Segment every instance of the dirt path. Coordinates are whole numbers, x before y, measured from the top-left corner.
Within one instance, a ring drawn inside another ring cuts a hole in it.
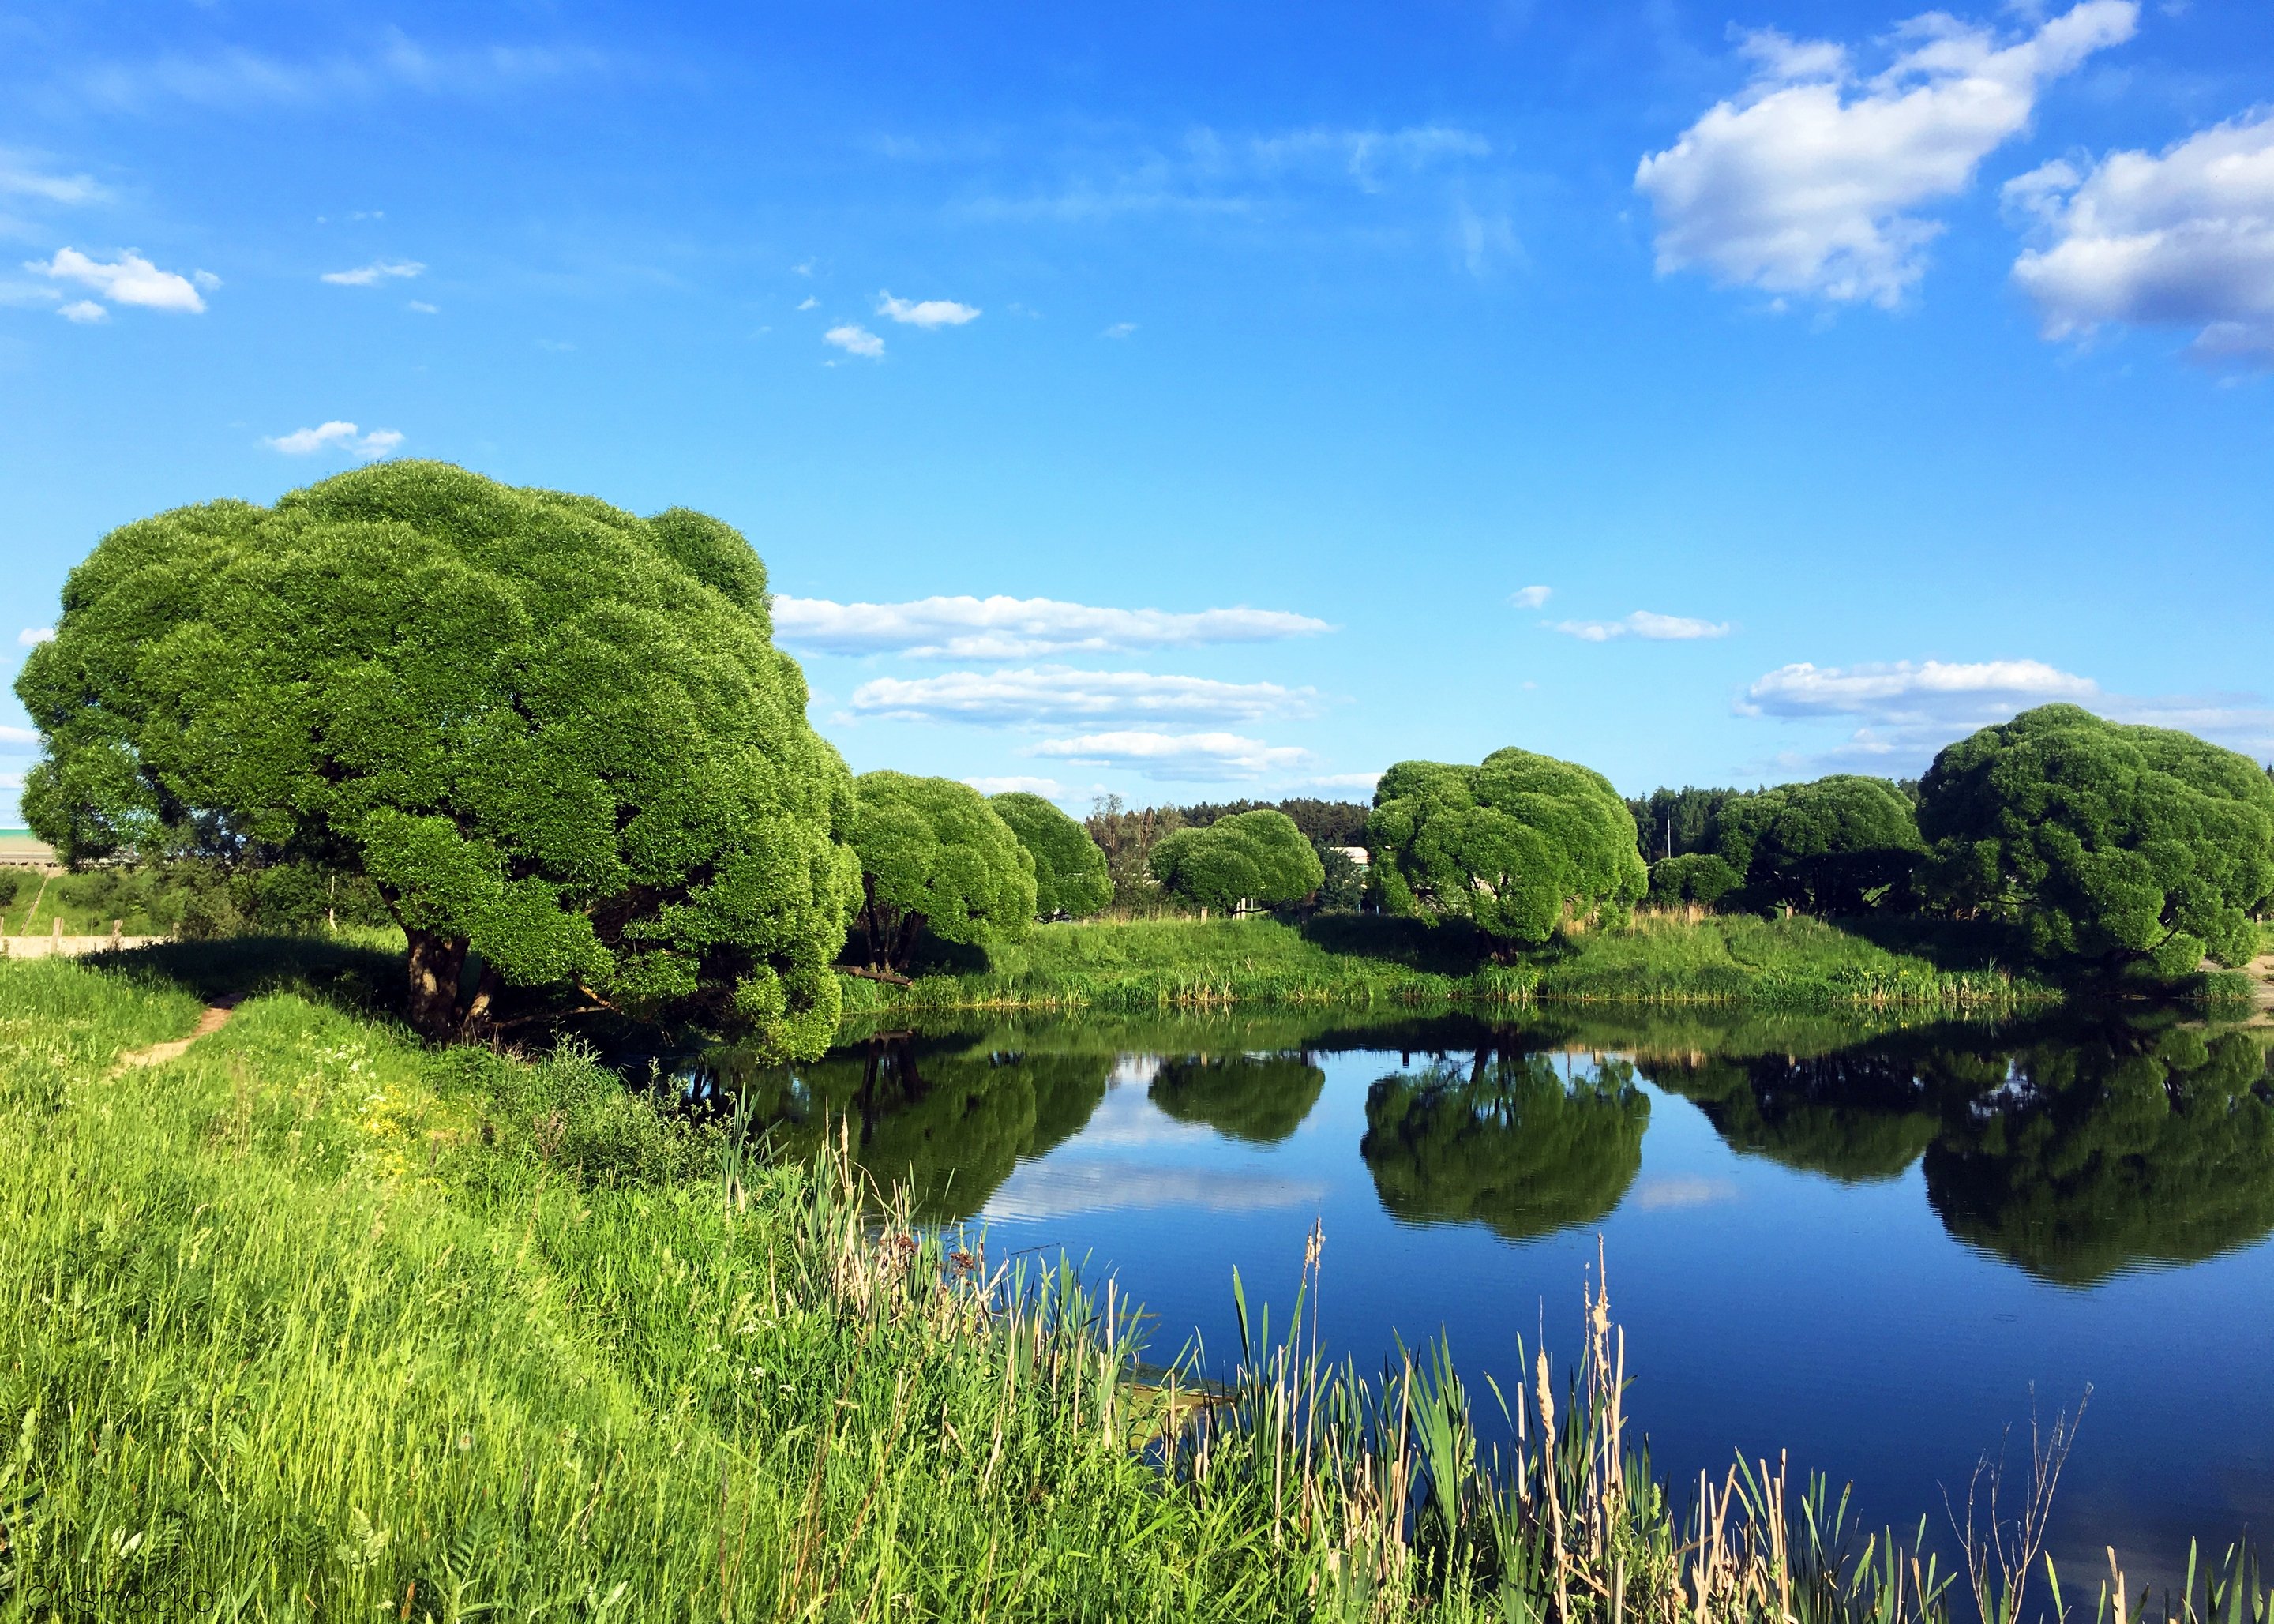
[[[192,1034],[186,1038],[159,1043],[146,1049],[122,1056],[115,1068],[114,1075],[130,1069],[152,1066],[179,1057],[197,1041],[222,1028],[230,1019],[236,1002],[233,996],[206,1007]]]
[[[2274,952],[2257,957],[2245,967],[2255,981],[2252,990],[2256,1020],[2274,1022]]]

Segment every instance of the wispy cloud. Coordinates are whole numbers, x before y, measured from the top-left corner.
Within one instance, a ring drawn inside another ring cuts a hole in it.
[[[617,64],[603,53],[578,46],[494,44],[458,49],[429,49],[398,29],[389,29],[373,50],[298,58],[237,48],[102,63],[78,76],[67,93],[76,101],[114,110],[141,112],[171,101],[234,112],[253,105],[319,108],[405,92],[442,96],[477,97],[609,73]]]
[[[1033,793],[1052,800],[1065,799],[1070,793],[1057,779],[1044,777],[1013,776],[966,778],[962,781],[985,795],[1015,793]]]
[[[1530,585],[1520,589],[1511,594],[1509,600],[1512,606],[1523,610],[1533,610],[1543,606],[1552,594],[1552,589],[1545,585]]]
[[[1102,330],[1101,336],[1117,340],[1128,338],[1138,329],[1138,324],[1132,321],[1120,321],[1110,325]]]
[[[1859,78],[1846,47],[1764,31],[1743,38],[1757,75],[1741,96],[1715,104],[1668,149],[1641,159],[1634,185],[1651,200],[1658,222],[1657,263],[1661,273],[1701,267],[1724,284],[1750,285],[1772,293],[1894,305],[1924,273],[1926,247],[1943,228],[1920,210],[1967,192],[1985,156],[2026,129],[2041,90],[2099,50],[2132,37],[2139,9],[2133,0],[2087,0],[2015,42],[2001,45],[1990,27],[1965,26],[1943,11],[1916,17],[1894,31],[1901,49],[1884,71]]]
[[[1314,776],[1304,781],[1311,787],[1335,789],[1357,789],[1370,793],[1374,789],[1382,775],[1378,771],[1338,773]]]
[[[10,725],[0,724],[0,746],[30,747],[38,745],[40,736],[35,730]]]
[[[108,308],[92,300],[78,300],[62,305],[56,312],[66,320],[79,324],[91,324],[107,321],[109,318]]]
[[[320,281],[339,286],[368,287],[393,279],[412,279],[423,274],[426,267],[423,263],[413,260],[380,261],[352,269],[320,274]]]
[[[2085,172],[2060,160],[2008,183],[2003,193],[2010,207],[2037,222],[2044,244],[2020,255],[2014,280],[2038,304],[2048,338],[2082,337],[2105,323],[2195,328],[2195,352],[2205,359],[2237,358],[2274,366],[2274,111],[2206,130],[2152,156],[2142,151],[2116,151]]]
[[[51,627],[38,628],[25,628],[19,631],[17,641],[20,646],[30,647],[52,640],[56,635],[56,629]]]
[[[913,301],[896,297],[885,291],[880,293],[876,313],[898,323],[930,329],[963,325],[977,319],[983,313],[978,307],[944,299]]]
[[[1091,766],[1132,769],[1155,780],[1205,782],[1254,777],[1265,772],[1293,770],[1308,758],[1308,753],[1296,747],[1273,747],[1265,741],[1221,731],[1177,734],[1148,731],[1117,731],[1044,741],[1032,748],[1032,754]]]
[[[1391,129],[1313,127],[1241,136],[1197,126],[1175,147],[1107,154],[1084,153],[1069,159],[1063,180],[1020,198],[990,197],[973,205],[974,212],[987,217],[1052,219],[1067,222],[1100,222],[1121,217],[1168,214],[1238,217],[1323,189],[1372,195],[1392,192],[1400,180],[1486,159],[1494,148],[1483,135],[1449,125],[1429,124]]]
[[[993,673],[958,672],[919,680],[876,679],[855,688],[850,706],[858,714],[892,719],[957,720],[991,726],[1037,725],[1093,718],[1253,720],[1266,717],[1307,714],[1316,706],[1316,691],[1266,682],[1236,683],[1195,677],[1129,672],[1083,672],[1056,665]]]
[[[394,451],[405,437],[398,431],[379,428],[364,434],[353,422],[332,420],[312,428],[303,428],[282,436],[267,438],[264,443],[285,455],[305,455],[325,451],[343,451],[365,461],[383,456]]]
[[[922,658],[1020,660],[1053,654],[1259,642],[1321,634],[1334,629],[1324,621],[1292,613],[1238,607],[1186,613],[1101,607],[1041,598],[939,597],[893,604],[851,603],[782,596],[773,600],[777,635],[800,648],[835,654],[899,652]]]
[[[99,261],[71,247],[64,247],[47,261],[27,261],[24,268],[56,280],[78,282],[115,304],[190,313],[202,313],[207,308],[199,289],[219,286],[219,279],[201,271],[193,278],[162,269],[133,250],[125,251],[116,262]]]
[[[1599,643],[1630,636],[1653,641],[1684,641],[1720,638],[1730,634],[1732,624],[1638,610],[1618,620],[1568,620],[1555,623],[1553,629],[1585,641]]]
[[[75,206],[102,201],[109,195],[91,176],[56,174],[46,169],[30,156],[6,149],[0,149],[0,194],[29,197],[56,205]]]
[[[848,323],[832,327],[823,336],[824,342],[852,355],[864,358],[880,359],[886,350],[884,341],[861,326]]]

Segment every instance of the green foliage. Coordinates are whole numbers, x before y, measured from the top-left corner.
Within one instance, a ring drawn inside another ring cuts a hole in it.
[[[1148,1089],[1148,1098],[1162,1112],[1177,1120],[1206,1124],[1224,1136],[1248,1143],[1272,1144],[1290,1137],[1316,1103],[1324,1087],[1325,1073],[1304,1055],[1245,1054],[1164,1058]]]
[[[1039,918],[1083,918],[1098,913],[1113,900],[1113,887],[1104,855],[1084,827],[1043,797],[1024,792],[1008,792],[990,798],[989,804],[1012,830],[1033,861],[1036,894],[1035,910]]]
[[[1538,945],[1569,923],[1617,922],[1645,893],[1647,881],[1631,814],[1606,778],[1582,766],[1510,748],[1493,753],[1477,768],[1415,761],[1397,763],[1382,775],[1369,826],[1374,881],[1388,908],[1431,919],[1466,919],[1487,936],[1509,945]]]
[[[1660,787],[1646,799],[1630,799],[1627,803],[1636,821],[1640,851],[1646,861],[1714,850],[1716,828],[1721,807],[1747,793],[1730,788],[1701,788],[1687,786],[1679,791]]]
[[[1711,906],[1739,885],[1742,876],[1722,859],[1711,853],[1694,852],[1657,861],[1649,868],[1649,900],[1662,906],[1692,903]]]
[[[1323,875],[1314,899],[1321,912],[1355,913],[1364,906],[1367,870],[1341,846],[1314,842]]]
[[[2106,722],[2074,705],[2041,706],[1944,748],[1924,779],[1919,823],[1932,849],[1925,876],[1927,890],[1946,907],[2017,922],[2037,953],[2118,968],[2138,962],[2167,977],[2193,970],[2202,957],[2235,967],[2252,958],[2258,940],[2251,917],[2274,898],[2274,784],[2254,761],[2180,732]]]
[[[1203,828],[1182,828],[1155,841],[1148,859],[1153,876],[1167,891],[1191,905],[1231,913],[1246,904],[1271,907],[1298,902],[1318,888],[1325,874],[1317,853],[1285,814],[1271,809],[1258,809],[1226,816]]]
[[[1421,1071],[1383,1078],[1369,1088],[1362,1152],[1385,1207],[1402,1220],[1427,1222],[1483,1222],[1509,1240],[1526,1239],[1603,1218],[1615,1207],[1638,1172],[1650,1106],[1624,1061],[1605,1060],[1594,1076],[1565,1080],[1547,1054],[1480,1053],[1470,1068],[1442,1060]]]
[[[1294,796],[1273,803],[1244,800],[1224,803],[1201,803],[1172,808],[1186,826],[1207,827],[1224,818],[1259,809],[1273,809],[1286,815],[1304,836],[1316,846],[1356,846],[1364,845],[1369,808],[1364,803]]]
[[[858,921],[870,966],[890,969],[907,965],[921,932],[927,929],[941,942],[983,947],[1026,936],[1036,908],[1036,863],[1009,823],[972,787],[953,780],[878,771],[855,779],[852,842],[858,857],[863,896]]]
[[[1905,886],[1922,846],[1912,801],[1892,781],[1854,775],[1837,775],[1728,799],[1718,809],[1714,830],[1717,853],[1762,900],[1821,915],[1850,916]]]
[[[589,987],[626,1008],[740,1021],[785,1054],[817,1052],[839,1013],[833,959],[855,891],[849,776],[805,720],[806,687],[795,663],[772,647],[763,567],[735,531],[682,509],[643,521],[592,499],[507,487],[443,463],[379,463],[288,494],[269,509],[230,500],[172,511],[112,531],[68,579],[56,638],[34,650],[17,685],[49,752],[26,778],[26,816],[71,861],[199,850],[261,855],[367,876],[410,936],[412,1022],[439,1034],[479,1017],[495,987]],[[471,952],[485,970],[471,985],[462,973]]]

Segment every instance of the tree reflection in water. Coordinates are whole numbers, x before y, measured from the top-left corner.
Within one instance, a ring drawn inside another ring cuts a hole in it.
[[[1630,1064],[1604,1058],[1592,1075],[1562,1076],[1550,1055],[1480,1051],[1467,1065],[1442,1059],[1428,1067],[1382,1078],[1369,1089],[1362,1152],[1384,1207],[1400,1220],[1419,1222],[1483,1222],[1507,1239],[1527,1239],[1601,1219],[1615,1207],[1639,1171],[1642,1139],[1651,1115],[1648,1098],[1635,1086]]]
[[[1775,1055],[1740,1059],[1701,1056],[1637,1062],[1645,1080],[1695,1102],[1732,1149],[1851,1184],[1897,1177],[1920,1157],[1939,1126],[1912,1056],[1861,1049],[1807,1058]]]
[[[1227,1137],[1249,1143],[1270,1144],[1290,1137],[1316,1103],[1325,1086],[1325,1073],[1303,1054],[1205,1056],[1163,1060],[1148,1093],[1155,1107],[1176,1120],[1204,1124]]]
[[[834,1051],[822,1061],[794,1068],[751,1069],[737,1078],[755,1124],[763,1127],[779,1151],[799,1158],[814,1154],[824,1132],[848,1134],[856,1162],[880,1184],[906,1183],[917,1218],[927,1222],[955,1222],[977,1214],[1020,1161],[1040,1155],[1079,1132],[1104,1096],[1111,1055],[1028,1054],[970,1049],[892,1034]]]
[[[2274,1087],[2270,1087],[2265,1052],[2240,1031],[2213,1038],[2175,1026],[2158,1033],[2126,1033],[2092,1041],[2037,1044],[2014,1053],[2006,1080],[1949,1114],[1924,1160],[1928,1198],[1950,1233],[2044,1278],[2067,1284],[2090,1284],[2127,1267],[2198,1261],[2274,1232]]]
[[[1718,1053],[1709,1043],[1669,1053],[1638,1032],[1639,1056],[1567,1079],[1542,1041],[1570,1045],[1569,1034],[1507,1032],[1500,1047],[1472,1021],[1461,1041],[1484,1041],[1471,1058],[1412,1066],[1372,1085],[1360,1149],[1380,1200],[1396,1218],[1416,1222],[1480,1222],[1515,1240],[1603,1219],[1638,1177],[1650,1103],[1637,1078],[1696,1103],[1732,1149],[1848,1184],[1890,1179],[1920,1164],[1930,1205],[1951,1236],[2051,1282],[2086,1285],[2127,1268],[2196,1261],[2274,1234],[2274,1094],[2261,1040],[2241,1031],[2213,1035],[2167,1015],[2083,1023],[2067,1014],[2002,1028],[1947,1026],[1879,1034],[1841,1046],[1834,1031],[1797,1033],[1792,1052]],[[1071,1053],[1065,1034],[997,1032],[983,1038],[887,1034],[844,1046],[820,1063],[785,1070],[744,1067],[712,1056],[705,1086],[740,1093],[779,1150],[806,1155],[844,1123],[859,1162],[877,1181],[908,1181],[923,1219],[952,1222],[975,1214],[1019,1164],[1080,1134],[1103,1099],[1119,1047]],[[1284,1142],[1321,1099],[1327,1077],[1301,1034],[1276,1028],[1256,1050],[1175,1056],[1158,1063],[1148,1096],[1163,1114],[1250,1145]],[[1599,1052],[1620,1046],[1608,1027],[1584,1040]],[[1164,1032],[1139,1039],[1159,1054]]]

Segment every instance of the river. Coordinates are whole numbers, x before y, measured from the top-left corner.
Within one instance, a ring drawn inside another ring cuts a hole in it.
[[[1324,1228],[1321,1334],[1365,1369],[1442,1335],[1467,1377],[1519,1381],[1518,1342],[1566,1359],[1577,1341],[1582,1285],[1600,1254],[1627,1346],[1630,1409],[1675,1489],[1744,1454],[1851,1482],[1865,1516],[1944,1536],[1976,1461],[2011,1426],[2013,1470],[2025,1471],[2029,1424],[2091,1399],[2057,1503],[2051,1547],[2067,1573],[2098,1575],[2113,1544],[2134,1580],[2172,1574],[2195,1535],[2215,1553],[2244,1528],[2274,1529],[2274,1101],[2263,1034],[2209,1029],[2173,1015],[2050,1016],[1967,1024],[1585,1010],[1490,1022],[1459,1014],[1277,1012],[1189,1019],[934,1018],[917,1028],[851,1034],[824,1062],[770,1071],[714,1054],[679,1075],[695,1094],[741,1093],[785,1148],[809,1152],[827,1121],[849,1120],[859,1158],[878,1178],[908,1180],[925,1221],[983,1231],[988,1259],[1070,1257],[1147,1306],[1153,1357],[1171,1358],[1196,1336],[1219,1375],[1236,1348],[1231,1280],[1284,1306],[1292,1300],[1309,1230]]]

